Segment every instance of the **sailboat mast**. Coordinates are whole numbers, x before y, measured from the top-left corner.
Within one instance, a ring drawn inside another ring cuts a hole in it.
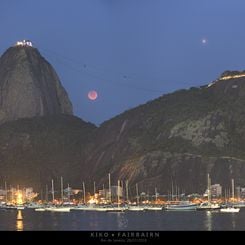
[[[84,200],[84,204],[86,204],[86,198],[85,187],[85,183],[83,181],[83,192]]]
[[[121,197],[123,203],[124,201],[124,186],[123,179],[121,182],[120,180],[120,184],[122,192],[122,196]]]
[[[46,188],[45,193],[45,198],[46,202],[50,201],[48,199],[48,185],[46,184],[45,188],[46,186],[45,190]]]
[[[240,193],[241,195],[240,187],[238,187],[237,190],[237,198],[240,203]]]
[[[54,200],[54,183],[53,178],[51,182],[52,194],[52,200],[54,203],[55,198]]]
[[[109,180],[109,201],[111,204],[112,199],[111,198],[111,177],[109,172],[108,176]]]
[[[155,202],[157,202],[157,188],[155,186]]]
[[[12,186],[10,187],[11,191],[11,202],[15,201],[14,200],[14,191]]]
[[[61,175],[61,201],[63,204],[63,177]]]
[[[128,204],[129,202],[129,198],[128,185],[128,180],[126,180],[126,198]]]
[[[94,195],[95,197],[96,189],[96,184],[94,180]]]
[[[136,196],[137,204],[139,207],[139,197],[138,188],[138,184],[136,182]]]
[[[7,189],[7,182],[5,180],[5,198],[6,204],[8,202]]]
[[[208,185],[208,202],[210,205],[211,201],[211,180],[209,174],[208,175],[207,179],[208,183],[207,181]]]
[[[234,179],[232,177],[232,201],[234,201],[234,196],[235,198],[234,191]]]
[[[120,180],[118,180],[118,184],[117,193],[118,201],[117,199],[118,206],[118,210],[119,208],[119,204],[120,198],[119,198],[120,184]]]
[[[174,191],[173,180],[171,180],[171,201],[175,200],[174,199]]]
[[[68,198],[68,202],[70,202],[70,187],[68,182],[68,189],[66,190],[68,190],[67,194]]]
[[[40,197],[42,203],[43,201],[43,189],[41,188],[40,193]]]

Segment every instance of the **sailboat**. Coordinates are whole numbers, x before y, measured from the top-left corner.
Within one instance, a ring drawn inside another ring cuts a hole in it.
[[[70,207],[59,206],[55,206],[53,205],[44,209],[46,210],[44,211],[59,212],[70,212]],[[52,199],[54,204],[55,199],[54,198],[54,183],[52,178]],[[63,187],[63,179],[60,180],[62,180],[61,183],[62,189]]]
[[[145,206],[145,210],[152,211],[158,211],[163,209],[164,208],[160,205],[154,204],[156,205],[149,205]],[[155,186],[155,203],[157,203],[157,198],[158,196],[157,189]]]
[[[211,200],[211,179],[208,173],[207,180],[208,201],[206,202],[201,203],[199,207],[197,207],[197,210],[215,210],[220,209],[220,205],[216,203],[212,203]]]
[[[120,207],[120,194],[119,196],[120,188],[120,180],[118,180],[117,193],[117,207],[107,207],[106,211],[109,212],[123,212],[125,209],[126,208]]]
[[[234,204],[234,202],[231,206],[227,206],[223,208],[220,209],[220,212],[229,213],[237,213],[241,210],[240,209],[239,207],[235,207]],[[234,183],[234,179],[232,179],[232,200],[233,202],[235,197],[234,192],[235,194],[234,190],[235,192]]]
[[[136,200],[136,206],[134,206],[130,205],[128,208],[129,211],[143,211],[146,209],[144,207],[140,206],[139,205],[139,196],[138,189],[138,185],[136,182],[136,198],[137,202]]]

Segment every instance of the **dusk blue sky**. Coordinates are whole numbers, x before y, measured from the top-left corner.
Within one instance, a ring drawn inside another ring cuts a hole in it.
[[[98,125],[124,111],[145,103],[162,95],[183,88],[203,85],[215,80],[224,70],[245,70],[245,0],[68,0],[44,0],[40,1],[26,0],[0,0],[0,50],[1,54],[18,40],[30,39],[43,55],[55,68],[73,104],[74,114],[86,121],[92,122]],[[96,101],[89,101],[86,94],[91,90],[97,90],[99,95]]]

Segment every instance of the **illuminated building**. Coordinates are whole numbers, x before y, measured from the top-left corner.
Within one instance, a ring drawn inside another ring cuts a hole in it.
[[[15,45],[16,46],[20,46],[25,47],[23,46],[28,47],[32,47],[33,45],[31,41],[29,40],[24,40],[20,41],[17,41]]]

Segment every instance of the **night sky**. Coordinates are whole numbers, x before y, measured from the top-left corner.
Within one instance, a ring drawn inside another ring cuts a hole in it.
[[[43,55],[55,68],[73,104],[75,114],[84,120],[92,122],[98,125],[124,111],[178,89],[203,85],[215,80],[224,70],[245,70],[245,0],[68,0],[43,0],[39,1],[27,0],[0,0],[0,54],[19,40],[30,39]],[[97,99],[89,100],[87,95],[90,90],[95,90],[99,93]]]

